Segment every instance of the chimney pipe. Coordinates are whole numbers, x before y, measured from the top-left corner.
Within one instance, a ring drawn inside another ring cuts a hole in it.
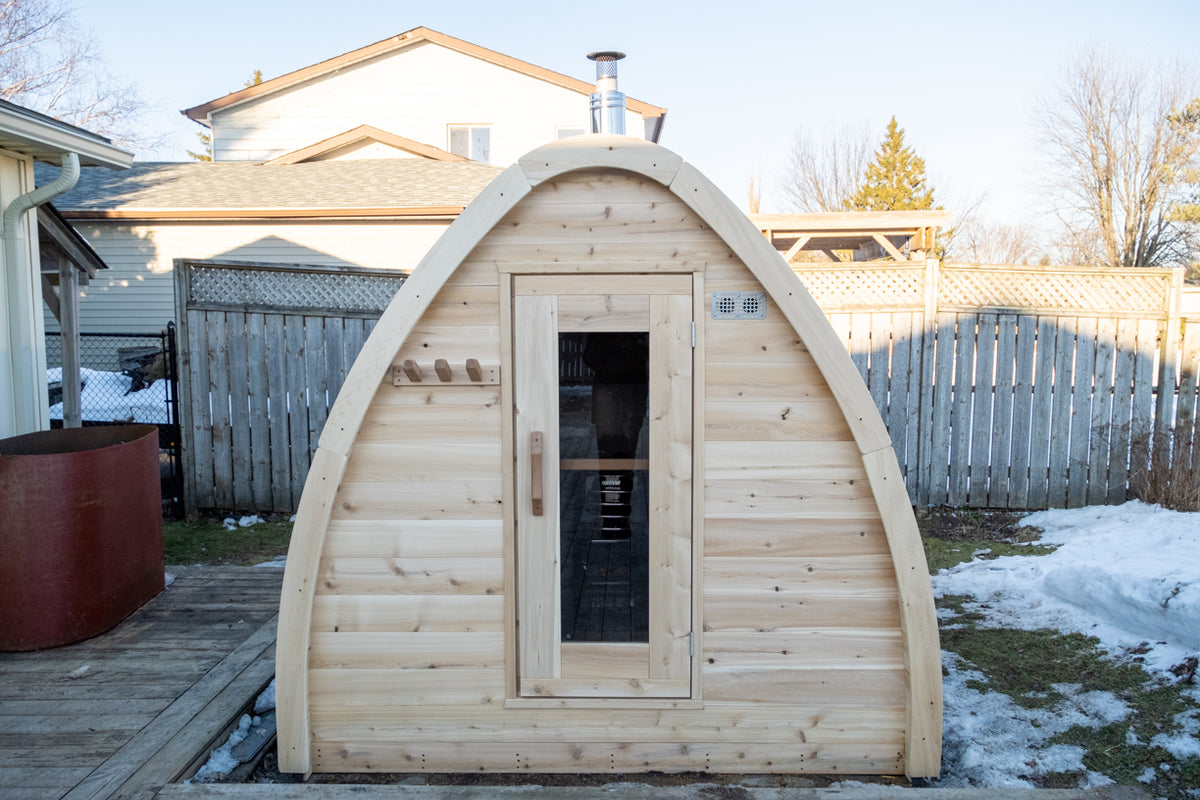
[[[590,52],[587,57],[596,63],[596,92],[590,95],[590,132],[625,135],[625,95],[617,90],[617,62],[625,57],[624,53],[613,51]]]

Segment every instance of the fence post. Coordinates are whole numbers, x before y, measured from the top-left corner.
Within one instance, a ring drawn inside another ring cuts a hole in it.
[[[1181,334],[1181,307],[1183,283],[1185,269],[1181,267],[1172,270],[1171,280],[1165,296],[1165,321],[1159,351],[1160,358],[1153,441],[1152,461],[1155,470],[1163,470],[1160,474],[1166,475],[1170,467],[1173,434],[1175,427],[1175,404],[1177,389],[1178,357]]]
[[[64,428],[78,428],[82,426],[81,369],[79,314],[79,286],[78,271],[74,263],[65,258],[59,260],[59,277],[61,349],[62,422]]]
[[[180,386],[178,357],[177,324],[171,319],[164,332],[166,348],[165,359],[169,414],[169,429],[173,432],[170,450],[173,466],[171,477],[171,485],[177,513],[184,516],[187,512],[184,497],[184,478],[182,438],[182,425],[180,419],[180,401],[179,396]]]
[[[191,382],[193,372],[190,358],[191,332],[187,323],[187,312],[190,294],[189,290],[190,264],[186,259],[174,259],[173,268],[177,333],[177,353],[176,372],[180,406],[184,412],[183,416],[177,416],[180,434],[180,464],[184,512],[191,518],[197,516],[197,477],[195,473],[195,438],[193,434],[194,401]]]
[[[917,454],[918,474],[916,497],[912,498],[917,505],[926,506],[930,505],[930,496],[932,476],[932,460],[936,455],[932,449],[934,406],[935,400],[933,383],[938,325],[938,305],[940,270],[940,261],[934,257],[926,257],[923,279],[923,296],[924,302],[921,347],[921,384],[917,420],[908,420],[908,425],[917,425],[918,435]]]

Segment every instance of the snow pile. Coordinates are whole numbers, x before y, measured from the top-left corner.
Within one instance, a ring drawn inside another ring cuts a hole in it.
[[[100,371],[81,368],[81,378],[84,384],[81,394],[82,420],[97,422],[112,422],[117,421],[156,424],[167,424],[167,381],[159,380],[139,391],[130,393],[132,378],[119,372]],[[55,420],[62,420],[64,405],[60,402],[49,407],[49,418]],[[62,368],[49,368],[47,372],[47,383],[56,383],[62,380]]]
[[[1149,673],[1167,680],[1177,680],[1171,669],[1196,655],[1200,644],[1200,514],[1176,512],[1133,501],[1122,506],[1044,511],[1027,516],[1021,523],[1044,530],[1038,545],[1058,545],[1052,554],[1034,557],[1014,556],[972,561],[941,572],[932,579],[935,596],[958,595],[970,597],[964,608],[984,615],[982,626],[1030,630],[1049,629],[1095,636],[1113,657],[1136,653]],[[987,683],[984,675],[964,668],[956,654],[944,653],[945,732],[942,786],[1034,787],[1028,779],[1055,772],[1084,772],[1086,787],[1109,783],[1108,778],[1085,770],[1080,747],[1045,746],[1045,741],[1075,725],[1097,728],[1125,718],[1130,710],[1113,695],[1101,692],[1078,693],[1078,687],[1054,686],[1067,700],[1051,709],[1025,709],[999,692],[981,692],[971,686]],[[1200,713],[1195,708],[1176,717],[1183,730],[1159,735],[1151,742],[1182,758],[1200,753]],[[1200,690],[1189,690],[1188,695],[1200,702]]]
[[[1200,535],[1200,514],[1172,511],[1134,501],[1120,506],[1096,506],[1079,509],[1036,512],[1021,522],[1044,530],[1039,543],[1060,546],[1053,554],[1036,557],[1015,556],[962,564],[933,577],[934,595],[969,595],[977,601],[966,608],[986,614],[988,626],[1033,630],[1045,628],[1096,636],[1111,653],[1149,648],[1143,656],[1147,670],[1162,675],[1200,650]]]

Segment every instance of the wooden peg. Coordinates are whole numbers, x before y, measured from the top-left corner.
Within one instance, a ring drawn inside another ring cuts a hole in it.
[[[435,362],[435,371],[440,381],[445,382],[450,382],[452,379],[452,372],[447,360],[445,359],[437,359]]]
[[[410,359],[406,359],[402,364],[402,368],[405,374],[411,382],[418,383],[422,381],[422,373],[420,368],[414,360]]]
[[[482,371],[478,359],[471,358],[466,360],[466,371],[469,377],[472,382],[481,382],[483,377]]]

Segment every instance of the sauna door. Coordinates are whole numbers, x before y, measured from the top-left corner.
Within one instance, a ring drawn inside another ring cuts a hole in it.
[[[692,518],[693,344],[691,276],[608,275],[604,276],[514,276],[512,317],[516,476],[518,687],[522,697],[689,698],[692,650]]]

